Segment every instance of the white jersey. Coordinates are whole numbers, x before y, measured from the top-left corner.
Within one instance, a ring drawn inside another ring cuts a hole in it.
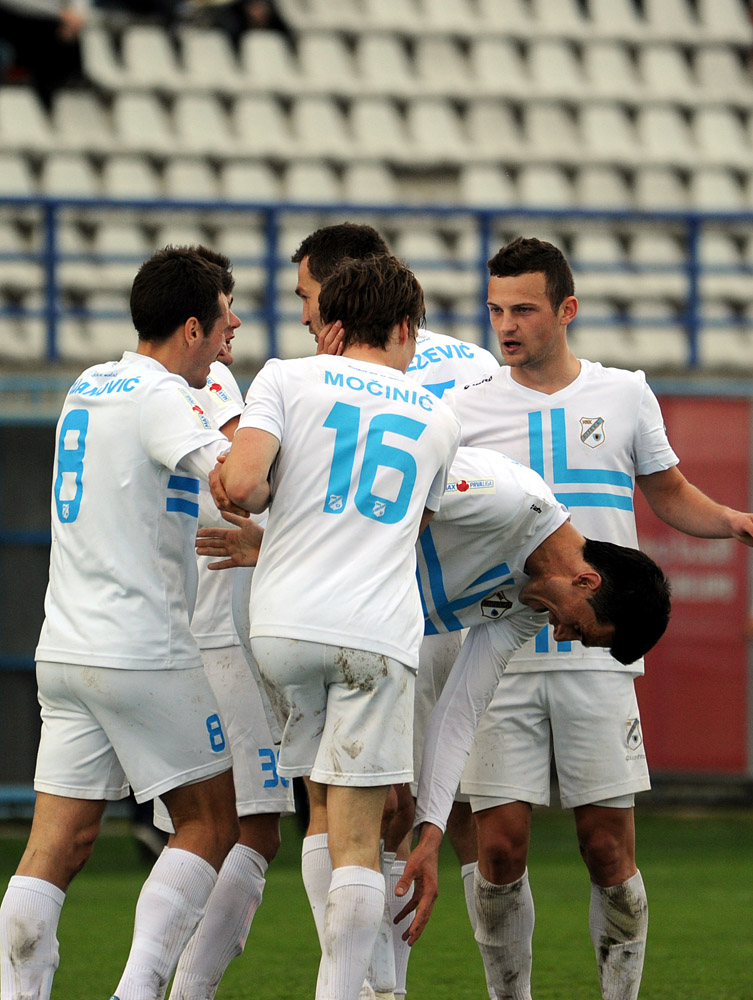
[[[444,392],[456,386],[462,385],[499,368],[499,363],[491,352],[472,343],[459,340],[453,337],[426,330],[418,334],[415,355],[405,374],[419,382],[436,395],[441,398]]]
[[[475,383],[453,391],[448,398],[461,419],[463,444],[483,446],[502,452],[537,471],[552,489],[555,497],[569,509],[574,526],[586,537],[637,547],[637,539],[633,501],[636,476],[666,470],[679,462],[668,441],[659,405],[642,372],[630,372],[583,360],[579,376],[568,387],[549,395],[525,387],[512,380],[512,369],[505,367]],[[578,642],[555,642],[548,627],[511,660],[506,673],[543,670],[608,669],[642,673],[641,662],[623,666],[601,647],[584,647]]]
[[[269,360],[251,385],[239,427],[258,427],[276,436],[281,446],[270,475],[272,502],[251,593],[251,636],[277,636],[331,644],[382,653],[416,669],[423,624],[416,578],[415,542],[423,509],[438,510],[459,436],[458,420],[446,405],[393,368],[343,357],[322,355],[292,361]]]
[[[522,609],[518,597],[521,587],[528,579],[524,567],[529,555],[548,537],[568,520],[568,513],[538,474],[505,456],[484,448],[460,447],[457,452],[439,511],[421,535],[418,544],[418,575],[424,609],[426,634],[457,631],[478,624],[495,621]]]
[[[218,454],[227,446],[226,440],[212,425],[183,378],[166,370],[157,360],[128,351],[121,360],[86,369],[69,391],[57,426],[52,498],[52,536],[50,579],[45,600],[45,619],[36,653],[37,660],[134,669],[201,667],[201,656],[188,626],[197,581],[194,542],[198,516],[199,479],[180,470],[180,460],[199,447],[216,445]]]
[[[191,629],[201,649],[222,648],[240,643],[233,622],[231,601],[236,570],[212,571],[206,569],[209,563],[216,561],[213,557],[198,557],[198,587]],[[218,430],[243,411],[243,397],[235,379],[228,367],[217,360],[211,366],[206,388],[195,390],[194,394]],[[216,509],[207,484],[201,483],[201,501],[210,509]]]

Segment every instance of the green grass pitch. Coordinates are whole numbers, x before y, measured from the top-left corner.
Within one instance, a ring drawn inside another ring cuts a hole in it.
[[[649,942],[640,1000],[753,1000],[753,810],[710,810],[681,814],[637,809],[639,862],[649,895]],[[135,899],[147,871],[121,824],[112,822],[99,841],[91,862],[70,888],[59,931],[61,959],[52,994],[53,1000],[105,1000],[115,987],[129,947]],[[588,878],[578,855],[571,815],[554,810],[536,810],[529,870],[536,906],[533,985],[534,1000],[600,1000],[587,922]],[[218,1000],[287,1000],[313,997],[319,949],[299,874],[301,837],[294,819],[283,822],[283,848],[268,874],[263,905],[256,916],[245,954],[232,963],[219,989]],[[439,900],[427,931],[414,950],[409,968],[408,995],[411,1000],[483,1000],[485,992],[480,960],[468,926],[458,868],[448,848],[442,858]],[[0,873],[4,887],[23,848],[23,830],[0,829]]]

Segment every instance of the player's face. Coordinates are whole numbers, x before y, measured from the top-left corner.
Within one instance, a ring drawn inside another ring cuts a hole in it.
[[[577,578],[573,580],[566,577],[548,577],[540,581],[533,579],[521,589],[520,601],[537,611],[548,612],[555,640],[559,642],[577,640],[587,646],[609,647],[613,644],[614,626],[597,622],[594,611],[588,600],[593,591]]]
[[[230,327],[226,330],[226,334],[216,360],[224,364],[229,367],[233,363],[234,359],[232,352],[232,342],[235,336],[235,327]],[[228,304],[232,307],[232,297],[228,297]]]
[[[555,312],[546,293],[545,276],[542,271],[514,276],[490,277],[488,289],[488,305],[491,323],[497,336],[504,361],[512,367],[524,367],[539,368],[556,361],[567,353],[566,334],[567,326],[577,312],[577,301],[570,295]]]
[[[205,386],[211,363],[218,359],[221,350],[228,340],[232,340],[235,331],[241,324],[240,319],[233,313],[227,296],[221,293],[219,297],[220,305],[220,315],[209,331],[204,331],[204,335],[196,338],[190,371],[184,375],[192,388],[201,388]]]
[[[308,266],[308,257],[304,257],[299,264],[298,271],[298,280],[295,292],[302,302],[302,313],[301,320],[303,324],[308,327],[318,344],[318,336],[322,328],[322,324],[319,312],[319,296],[322,285],[311,276]]]

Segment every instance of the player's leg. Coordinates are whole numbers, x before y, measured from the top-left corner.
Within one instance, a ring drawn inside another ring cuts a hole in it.
[[[528,1000],[530,993],[534,908],[527,869],[532,804],[548,805],[550,788],[550,732],[543,674],[503,675],[492,702],[482,718],[461,783],[462,790],[470,795],[478,832],[479,863],[473,873],[473,897],[476,914],[476,939],[483,958],[489,992],[500,999]]]
[[[29,839],[15,875],[11,878],[0,908],[0,992],[4,1000],[20,1000],[27,997],[44,1000],[50,997],[52,981],[59,959],[57,932],[59,917],[69,883],[87,861],[99,830],[106,802],[74,799],[38,792]]]
[[[225,859],[200,924],[180,958],[170,994],[171,1000],[211,1000],[230,961],[243,952],[254,916],[262,900],[266,871],[280,846],[279,814],[294,811],[291,784],[277,774],[275,744],[258,685],[251,682],[248,663],[240,646],[202,650],[205,671],[218,702],[233,753],[233,773],[237,811],[240,818],[240,837]],[[163,810],[156,808],[158,826],[170,830]]]
[[[650,787],[632,675],[619,671],[572,671],[552,676],[551,685],[552,721],[562,806],[574,809],[580,849],[591,879],[590,929],[596,956],[603,1000],[633,1000],[638,996],[645,952],[649,909],[643,882],[635,863],[634,793]]]

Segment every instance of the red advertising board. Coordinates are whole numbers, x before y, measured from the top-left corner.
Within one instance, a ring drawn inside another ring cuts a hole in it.
[[[637,490],[636,509],[641,547],[656,559],[668,575],[673,585],[673,611],[668,631],[646,661],[646,675],[637,686],[648,756],[654,772],[746,774],[749,765],[748,646],[744,631],[750,608],[748,581],[751,550],[731,539],[699,539],[678,532],[656,519]],[[660,400],[670,440],[680,460],[680,468],[688,480],[715,499],[737,509],[750,510],[751,402],[742,399],[665,397]]]

